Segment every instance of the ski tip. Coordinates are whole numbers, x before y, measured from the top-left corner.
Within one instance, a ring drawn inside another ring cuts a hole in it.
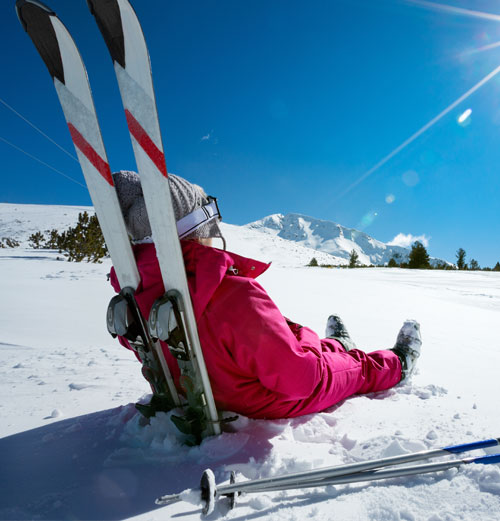
[[[16,12],[19,20],[21,24],[26,32],[28,31],[28,23],[26,17],[26,9],[37,8],[45,12],[49,16],[55,16],[56,14],[53,10],[41,2],[37,0],[17,0],[15,6]]]
[[[91,13],[94,17],[100,31],[107,46],[113,61],[118,63],[123,68],[125,68],[125,43],[122,22],[122,18],[119,4],[117,0],[113,0],[105,2],[96,2],[96,0],[87,0],[87,5]]]
[[[94,4],[93,5],[93,0],[87,0],[87,5],[91,14],[94,15],[95,15]]]
[[[42,3],[37,0],[17,0],[16,5],[16,9],[18,17],[24,29],[30,37],[47,67],[52,78],[57,78],[61,83],[65,84],[64,73],[64,69],[58,39],[54,27],[52,19],[57,17],[56,13]]]

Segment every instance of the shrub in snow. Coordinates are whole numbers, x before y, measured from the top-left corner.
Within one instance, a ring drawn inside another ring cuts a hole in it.
[[[20,246],[20,243],[16,240],[11,238],[5,237],[0,240],[0,248],[14,248]]]

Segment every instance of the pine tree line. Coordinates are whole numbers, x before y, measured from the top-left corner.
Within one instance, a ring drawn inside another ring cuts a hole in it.
[[[468,265],[465,261],[466,253],[463,248],[459,248],[456,253],[457,263],[454,265],[443,262],[433,265],[431,264],[429,255],[424,245],[419,241],[414,241],[407,261],[402,258],[401,254],[395,254],[390,260],[387,265],[381,265],[375,267],[396,267],[415,269],[468,270],[500,271],[500,261],[492,268],[487,267],[481,268],[475,259],[471,259]],[[321,267],[346,267],[350,268],[359,267],[374,267],[376,266],[360,266],[358,253],[353,249],[350,254],[349,262],[347,266],[337,266],[322,264]],[[307,266],[319,266],[317,259],[313,257]]]

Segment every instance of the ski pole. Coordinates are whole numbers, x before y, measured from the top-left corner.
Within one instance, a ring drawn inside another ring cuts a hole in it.
[[[391,469],[366,471],[352,474],[319,480],[292,483],[282,486],[278,485],[262,489],[256,489],[246,490],[247,493],[268,492],[308,488],[356,483],[423,474],[427,473],[443,471],[453,468],[458,468],[467,464],[493,464],[500,463],[500,453],[474,458],[455,459],[456,460]]]
[[[209,469],[204,472],[201,481],[201,497],[209,499],[224,495],[234,498],[235,495],[243,492],[285,490],[287,485],[295,488],[299,481],[304,488],[313,482],[315,486],[329,484],[336,477],[362,473],[367,471],[446,455],[455,454],[500,445],[500,438],[481,441],[412,453],[351,464],[335,466],[270,478],[257,479],[239,483],[234,483],[234,476],[229,485],[216,487],[213,472]],[[170,504],[182,500],[181,494],[164,495],[155,501],[160,505]]]
[[[279,485],[270,486],[261,489],[257,488],[237,490],[228,493],[229,486],[216,488],[214,475],[211,470],[205,471],[202,477],[200,496],[203,507],[202,512],[206,515],[214,511],[216,498],[223,495],[229,496],[232,509],[235,504],[235,497],[241,493],[253,493],[272,492],[296,489],[314,488],[335,485],[341,485],[416,475],[442,471],[460,467],[469,464],[495,464],[500,463],[500,453],[490,455],[474,458],[457,459],[450,461],[432,463],[407,467],[402,467],[391,469],[379,469],[329,478],[301,481]],[[171,504],[182,500],[182,494],[177,494],[170,496],[163,496],[155,502],[160,505]],[[234,483],[233,488],[238,489],[243,483]]]
[[[278,485],[283,486],[290,483],[295,483],[298,481],[317,480],[361,472],[374,469],[391,466],[439,457],[451,454],[456,454],[479,449],[500,445],[500,438],[464,444],[435,449],[426,450],[412,453],[349,464],[322,468],[314,470],[274,477],[253,480],[231,485],[220,486],[217,491],[217,495],[223,495],[235,492],[242,492],[256,488],[260,490]]]

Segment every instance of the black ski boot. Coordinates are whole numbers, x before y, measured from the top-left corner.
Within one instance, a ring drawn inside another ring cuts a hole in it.
[[[397,340],[395,346],[391,349],[400,359],[402,367],[402,381],[410,377],[414,371],[418,357],[420,356],[422,342],[420,332],[420,326],[418,322],[414,320],[406,320],[398,334]]]
[[[355,343],[351,338],[341,318],[337,315],[332,315],[328,317],[325,333],[325,337],[328,338],[334,339],[339,341],[345,349],[347,351],[357,348]]]

